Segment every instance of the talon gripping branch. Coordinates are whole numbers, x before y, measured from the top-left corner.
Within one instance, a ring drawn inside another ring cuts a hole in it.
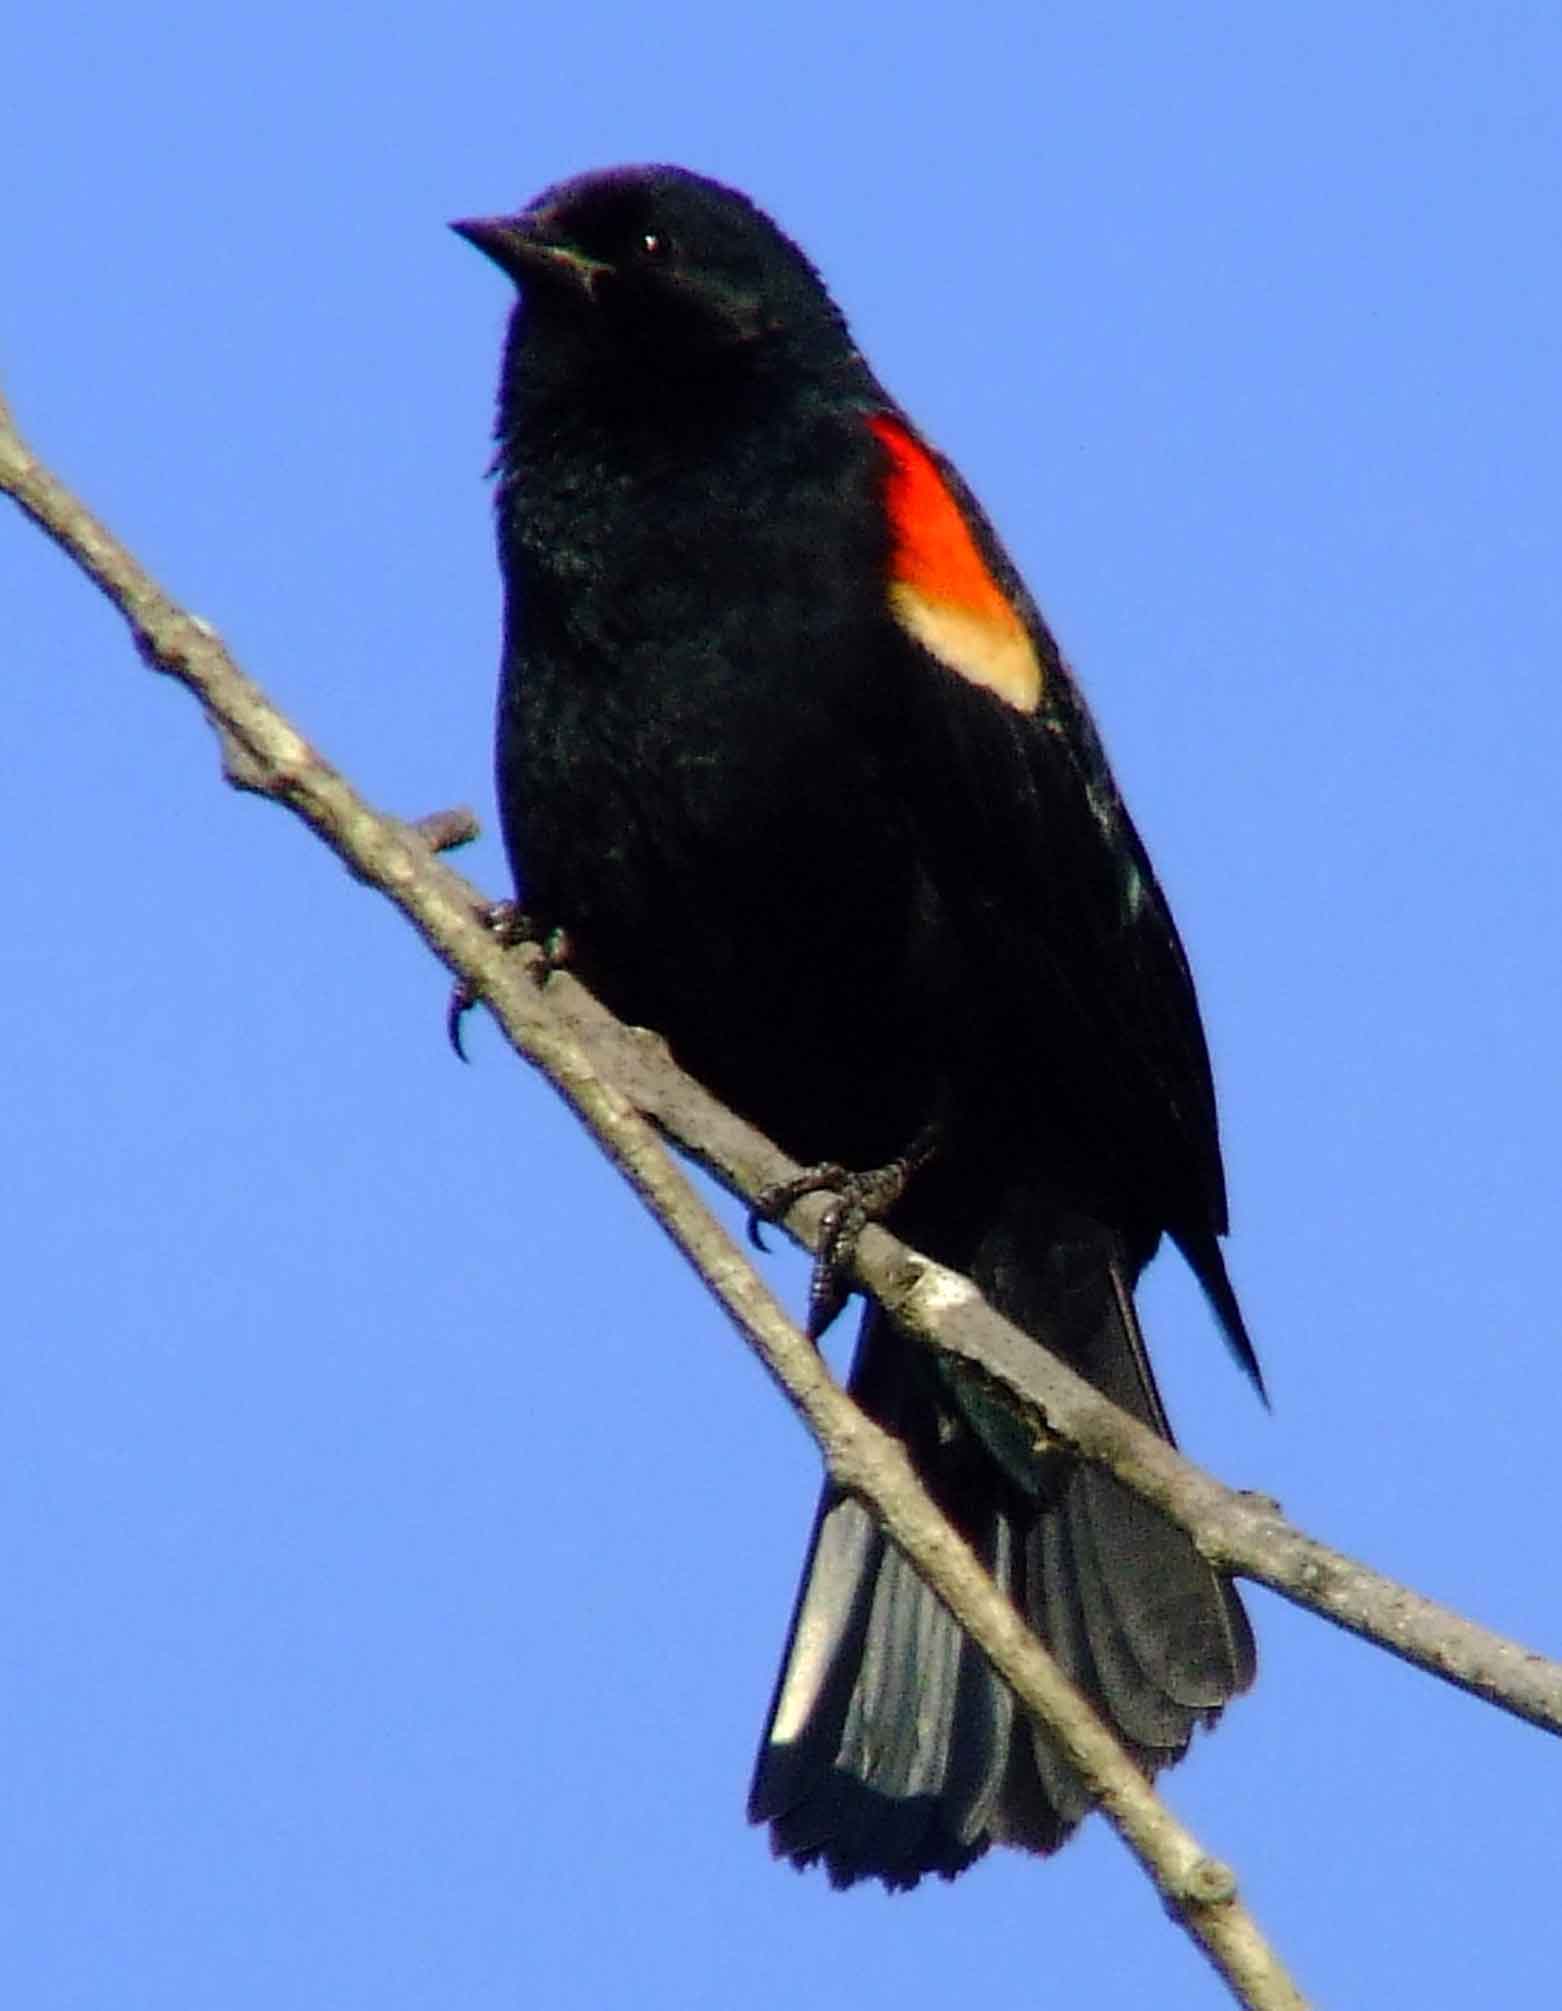
[[[567,928],[576,969],[615,1012],[664,1034],[681,1063],[799,1159],[880,1169],[936,1126],[937,1144],[889,1205],[893,1231],[974,1278],[991,1302],[1119,1404],[1170,1436],[1132,1301],[1135,1282],[1164,1235],[1186,1256],[1248,1374],[1259,1373],[1219,1249],[1228,1219],[1209,1064],[1187,963],[1166,903],[1056,644],[966,486],[881,387],[806,257],[742,196],[678,169],[651,166],[590,175],[551,190],[520,214],[456,226],[519,285],[498,400],[497,516],[507,618],[496,758],[505,837],[525,905],[545,926]],[[995,1841],[1050,1852],[1089,1807],[1078,1781],[856,1502],[824,1493],[749,1801],[781,1855],[894,1887],[960,1871]],[[953,1386],[870,1305],[851,1376],[855,1397],[906,1444],[926,1484],[1147,1772],[1172,1762],[1254,1674],[1252,1637],[1236,1595],[1174,1527],[1100,1471],[1038,1455]]]

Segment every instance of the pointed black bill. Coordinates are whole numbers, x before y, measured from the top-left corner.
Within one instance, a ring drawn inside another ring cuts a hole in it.
[[[548,215],[523,212],[514,216],[470,218],[453,221],[450,227],[490,259],[520,286],[530,279],[562,279],[589,293],[599,275],[611,269],[603,262],[554,239],[548,231]]]

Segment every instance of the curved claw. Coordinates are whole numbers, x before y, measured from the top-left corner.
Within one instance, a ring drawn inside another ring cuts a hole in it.
[[[470,1058],[465,1051],[462,1035],[462,1021],[477,1002],[477,994],[465,979],[456,982],[452,987],[446,1011],[445,1026],[450,1045],[457,1057],[464,1063],[469,1063]]]
[[[748,1237],[758,1250],[766,1250],[759,1224],[779,1221],[805,1194],[832,1189],[835,1197],[824,1217],[810,1283],[806,1331],[816,1341],[844,1308],[851,1289],[849,1279],[858,1239],[869,1224],[883,1219],[897,1204],[914,1176],[938,1155],[943,1132],[937,1119],[926,1125],[902,1156],[879,1168],[854,1171],[832,1161],[811,1166],[790,1179],[765,1188],[756,1199],[748,1220]]]
[[[798,1200],[811,1193],[845,1186],[853,1177],[847,1169],[832,1161],[809,1167],[797,1176],[767,1185],[757,1196],[748,1214],[747,1235],[752,1246],[761,1253],[769,1254],[769,1247],[762,1234],[764,1226],[778,1224]]]
[[[828,1210],[821,1227],[820,1243],[810,1278],[806,1330],[808,1337],[817,1342],[843,1310],[850,1292],[846,1277],[855,1251],[855,1245],[869,1216],[860,1204],[844,1196]]]
[[[477,910],[477,918],[502,946],[511,947],[538,940],[538,927],[516,901],[506,899]],[[452,988],[446,1010],[445,1027],[449,1044],[459,1059],[469,1061],[462,1035],[462,1023],[466,1015],[479,1001],[479,993],[466,979],[458,979]],[[556,927],[545,939],[542,975],[563,965],[569,957],[571,946],[564,930]]]

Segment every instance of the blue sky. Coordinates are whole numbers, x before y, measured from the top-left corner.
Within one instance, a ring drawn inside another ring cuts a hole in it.
[[[1558,11],[1547,4],[905,8],[498,7],[190,9],[36,8],[10,31],[0,376],[36,443],[376,802],[405,814],[472,800],[487,822],[497,602],[483,471],[505,288],[444,226],[592,164],[670,157],[749,187],[822,265],[880,373],[980,492],[1077,665],[1191,947],[1221,1082],[1236,1225],[1231,1256],[1276,1401],[1263,1416],[1171,1262],[1149,1280],[1145,1313],[1187,1449],[1327,1538],[1540,1648],[1562,1649],[1557,1319],[1559,584]],[[197,2005],[434,2011],[603,2006],[1218,2005],[1225,1997],[1099,1824],[1052,1863],[993,1857],[953,1888],[842,1896],[773,1864],[741,1806],[816,1486],[800,1429],[556,1102],[474,1024],[467,1071],[443,1048],[443,980],[405,927],[278,812],[220,788],[212,739],[183,695],[142,673],[112,619],[57,557],[12,517],[0,524],[9,856],[1,996],[8,1258],[0,1433],[0,1996],[38,2011]],[[1550,1970],[1562,1757],[1556,1744],[1255,1593],[1261,1683],[1168,1785],[1321,2003],[1514,2001]],[[491,837],[469,866],[496,893],[505,873]]]

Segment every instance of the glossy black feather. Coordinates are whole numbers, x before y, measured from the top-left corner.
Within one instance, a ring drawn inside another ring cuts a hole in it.
[[[945,1144],[894,1214],[897,1231],[972,1275],[995,1304],[1127,1408],[1166,1432],[1130,1293],[1163,1234],[1173,1237],[1202,1281],[1240,1359],[1258,1373],[1219,1251],[1226,1203],[1208,1058],[1183,947],[1075,685],[987,522],[948,464],[939,464],[993,576],[1027,624],[1043,674],[1042,703],[1028,715],[939,662],[892,614],[888,462],[869,420],[896,413],[806,259],[743,197],[671,168],[591,176],[551,191],[520,216],[460,227],[520,282],[499,397],[498,519],[507,608],[497,770],[506,840],[526,905],[568,931],[579,972],[619,1014],[664,1032],[681,1061],[803,1161],[886,1162],[937,1117]],[[1086,1811],[1079,1785],[860,1508],[826,1493],[752,1790],[751,1811],[794,1862],[822,1860],[837,1881],[952,1875],[995,1840],[1050,1851]],[[1237,1599],[1178,1532],[1103,1475],[1040,1459],[870,1309],[851,1381],[861,1401],[905,1440],[930,1488],[1148,1769],[1169,1762],[1252,1674],[1252,1643]]]

